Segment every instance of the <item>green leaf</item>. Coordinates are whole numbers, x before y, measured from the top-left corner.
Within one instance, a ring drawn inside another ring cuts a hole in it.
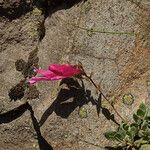
[[[140,145],[148,143],[146,142],[148,141],[141,139],[143,138],[140,139],[135,141],[134,144],[138,147],[140,147]]]
[[[138,135],[139,137],[143,137],[144,135],[144,131],[143,130],[139,130]]]
[[[122,126],[121,126],[123,130],[128,131],[129,125],[127,123],[123,123]]]
[[[141,146],[139,150],[150,150],[150,144],[145,144]]]
[[[120,130],[116,132],[117,131],[111,131],[107,132],[104,134],[107,139],[110,140],[114,140],[121,141],[125,138],[126,134],[126,132],[120,129]]]
[[[144,116],[146,112],[142,111],[144,110],[138,109],[137,111],[137,115],[141,117],[145,117]]]
[[[115,139],[116,131],[109,131],[105,133],[104,136],[109,140],[117,140]]]
[[[137,128],[138,130],[139,126],[137,123],[133,123],[129,126],[132,127],[133,126]]]
[[[150,136],[150,129],[148,129],[150,128],[146,129],[145,134],[146,136]]]
[[[144,112],[146,112],[146,105],[143,103],[141,103],[139,107],[139,109],[143,111]]]
[[[126,131],[124,132],[128,131],[129,125],[127,123],[123,122],[122,122],[119,127],[118,130],[118,131],[121,130]]]
[[[138,128],[134,126],[132,126],[131,129],[131,131],[134,135],[138,132]]]
[[[137,123],[139,126],[141,124],[141,120],[138,115],[134,113],[133,116],[133,118],[136,124]]]
[[[149,117],[150,117],[150,107],[148,107],[146,111],[147,113],[147,117]],[[150,118],[149,118],[149,119],[150,119]]]
[[[134,140],[134,138],[138,132],[138,128],[133,126],[129,128],[128,133],[129,136],[131,140]]]
[[[147,121],[145,120],[144,120],[141,126],[141,129],[144,130],[148,129],[149,127],[149,125]]]
[[[125,135],[124,132],[120,133],[122,132],[117,132],[115,135],[115,139],[118,141],[122,141],[125,137],[126,133]]]

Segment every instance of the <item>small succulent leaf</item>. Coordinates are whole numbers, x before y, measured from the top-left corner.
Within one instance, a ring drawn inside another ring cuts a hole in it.
[[[141,143],[141,139],[137,140],[133,143],[137,146],[135,147],[140,147]]]
[[[115,138],[117,141],[121,141],[125,138],[125,134],[120,133],[122,132],[118,132],[115,134]]]
[[[139,130],[138,135],[139,137],[143,137],[144,135],[144,131],[143,130]]]
[[[131,132],[127,131],[127,134],[129,138],[128,137],[128,141],[133,141],[134,140]]]
[[[105,133],[104,136],[109,140],[117,140],[115,139],[116,131],[109,131]]]
[[[141,120],[138,115],[134,113],[133,116],[133,120],[134,118],[135,123],[139,124],[137,125],[141,124]]]
[[[121,133],[122,139],[124,139],[126,135],[126,131],[123,129],[118,132],[120,135]]]
[[[139,107],[139,109],[143,111],[144,112],[146,112],[146,105],[143,103],[141,103]]]
[[[135,141],[134,144],[138,147],[140,147],[140,145],[148,143],[146,142],[148,141],[141,139],[143,138],[140,139]]]
[[[138,109],[137,111],[137,115],[141,117],[145,117],[144,116],[146,112],[142,111],[144,110]]]
[[[126,123],[122,123],[121,127],[124,131],[128,131],[129,125]]]
[[[133,126],[137,128],[138,130],[139,126],[137,123],[133,123],[129,126],[132,127]]]
[[[131,127],[129,127],[129,129],[127,133],[129,137],[129,138],[132,142],[134,139],[134,138],[138,132],[138,128],[137,128],[133,126]]]
[[[123,125],[124,123],[123,122],[119,125],[118,130],[118,131],[121,130],[123,130]]]
[[[143,144],[140,148],[139,150],[150,150],[150,144]]]
[[[148,107],[146,111],[147,112],[147,116],[150,120],[150,107]]]
[[[128,132],[126,134],[125,140],[131,142],[129,143],[133,142],[133,139],[131,139],[131,134],[132,133]]]
[[[134,126],[131,127],[131,132],[135,133],[135,135],[138,131],[138,128]]]
[[[149,128],[145,130],[145,135],[150,137],[150,128]]]
[[[141,126],[141,129],[144,130],[148,129],[149,127],[149,125],[147,121],[145,120],[144,120]]]

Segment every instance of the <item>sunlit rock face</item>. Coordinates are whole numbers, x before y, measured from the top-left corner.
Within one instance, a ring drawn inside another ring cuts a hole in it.
[[[40,149],[41,140],[49,148],[48,143],[56,150],[62,149],[74,150],[78,149],[89,150],[93,149],[96,150],[102,149],[110,144],[103,135],[106,130],[116,128],[115,122],[111,113],[115,114],[115,119],[119,122],[121,121],[109,106],[102,96],[102,108],[98,107],[95,102],[98,98],[96,91],[92,84],[85,80],[83,81],[71,79],[60,82],[42,82],[32,87],[28,87],[26,83],[30,77],[34,75],[32,69],[33,66],[40,67],[47,70],[49,64],[54,63],[67,63],[76,64],[80,61],[88,74],[93,73],[92,79],[100,86],[102,91],[110,100],[114,100],[116,108],[124,118],[131,120],[132,114],[137,108],[142,101],[148,104],[150,100],[150,70],[150,24],[149,20],[150,14],[150,2],[146,0],[139,2],[135,0],[102,0],[74,1],[71,3],[65,0],[59,3],[55,1],[47,1],[43,3],[35,3],[35,1],[24,1],[20,0],[6,1],[0,0],[0,33],[1,37],[0,42],[0,81],[2,84],[0,86],[0,115],[18,107],[20,115],[14,120],[4,118],[0,120],[0,145],[2,145],[2,150],[5,149],[11,150],[16,149]],[[32,105],[35,117],[33,124],[33,115],[27,105],[19,106],[27,101]],[[39,121],[41,128],[35,125]],[[83,112],[86,117],[80,117]],[[42,136],[39,136],[40,131]],[[109,108],[110,112],[106,109]]]

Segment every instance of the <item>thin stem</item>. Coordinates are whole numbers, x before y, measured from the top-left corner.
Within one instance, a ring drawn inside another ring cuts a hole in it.
[[[108,34],[121,35],[132,35],[132,36],[136,35],[136,33],[130,32],[115,32],[100,30],[96,30],[83,27],[81,27],[77,25],[73,25],[74,27],[84,30],[89,31],[95,33],[93,32],[104,33]]]
[[[82,74],[90,80],[90,81],[100,93],[109,104],[120,118],[121,118],[122,121],[126,122],[126,121],[119,113],[114,106],[107,98],[103,93],[101,90],[96,84],[91,77],[92,76],[88,76],[85,71],[81,63],[79,61],[80,65],[80,69],[82,70]]]
[[[90,76],[85,75],[95,87],[100,93],[104,98],[110,105],[114,110],[116,113],[122,120],[123,121],[125,122],[125,120],[119,113],[114,106],[107,98],[100,89],[95,83],[92,79],[93,78],[88,77]]]

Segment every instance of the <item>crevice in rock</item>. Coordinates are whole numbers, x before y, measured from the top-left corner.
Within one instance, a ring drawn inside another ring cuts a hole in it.
[[[42,10],[42,12],[44,15],[44,19],[40,25],[39,32],[39,37],[40,35],[39,41],[42,41],[43,37],[44,39],[45,34],[46,30],[45,32],[45,27],[44,22],[45,24],[45,19],[50,16],[57,11],[63,9],[68,9],[77,4],[81,2],[84,2],[88,0],[70,0],[72,1],[68,0],[51,0],[53,1],[49,0],[40,1],[35,0],[34,3],[34,4],[38,9]]]
[[[32,2],[29,2],[25,0],[20,0],[6,1],[2,0],[0,3],[0,17],[4,17],[9,19],[11,21],[18,18],[23,15],[27,13],[33,9],[33,7]]]
[[[45,17],[43,21],[42,21],[38,30],[39,36],[39,41],[40,43],[45,36],[45,31],[46,33],[45,28],[45,24],[44,26],[45,22]]]
[[[45,14],[46,16],[47,17],[59,10],[66,9],[68,9],[74,6],[75,5],[79,4],[81,2],[85,2],[88,0],[51,0],[53,1],[49,0],[45,0],[45,2],[46,6],[45,4],[46,12]]]

